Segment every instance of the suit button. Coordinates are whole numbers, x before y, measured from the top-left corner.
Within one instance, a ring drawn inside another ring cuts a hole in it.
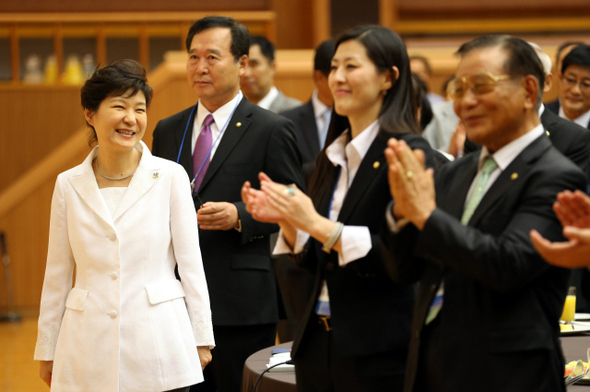
[[[116,280],[118,277],[118,273],[115,271],[111,273],[110,276],[112,280]]]
[[[329,262],[328,264],[327,262],[326,269],[328,271],[333,271],[335,267],[333,262]]]
[[[118,312],[115,310],[113,310],[109,312],[108,315],[109,316],[113,319],[114,319],[118,316]]]

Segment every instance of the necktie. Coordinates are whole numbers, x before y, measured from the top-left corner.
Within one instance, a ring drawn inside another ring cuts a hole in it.
[[[461,222],[465,225],[468,223],[478,205],[485,194],[486,186],[489,180],[490,175],[498,166],[492,156],[487,156],[484,160],[482,169],[477,179],[472,193],[467,201],[462,215]],[[426,319],[425,324],[429,324],[439,313],[443,303],[444,287],[444,280],[443,280],[432,302]]]
[[[330,121],[331,117],[331,110],[327,108],[321,116],[323,120],[323,125],[322,129],[318,130],[318,134],[319,140],[320,150],[323,149],[327,135]]]
[[[194,193],[198,192],[200,186],[208,168],[210,161],[210,153],[212,145],[212,135],[210,126],[214,121],[213,117],[210,113],[206,117],[203,123],[203,127],[197,139],[193,154],[193,172],[196,176],[194,189]]]
[[[490,175],[498,166],[493,157],[489,156],[484,159],[483,167],[478,177],[472,193],[467,201],[462,215],[461,222],[465,225],[468,223],[474,212],[484,195]]]

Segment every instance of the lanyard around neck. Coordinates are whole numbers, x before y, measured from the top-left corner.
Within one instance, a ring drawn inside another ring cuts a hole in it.
[[[241,101],[241,95],[237,100],[235,105],[227,119],[224,126],[220,130],[219,134],[212,145],[208,153],[200,167],[198,171],[194,176],[191,182],[191,187],[195,188],[194,187],[194,183],[198,175],[202,169],[204,164],[210,156],[213,149],[228,126],[229,122],[233,116],[238,105]],[[187,133],[189,128],[191,124],[192,119],[198,106],[198,101],[193,108],[189,117],[183,136],[181,144],[179,150],[176,163],[180,163],[180,159],[182,150],[185,142]]]

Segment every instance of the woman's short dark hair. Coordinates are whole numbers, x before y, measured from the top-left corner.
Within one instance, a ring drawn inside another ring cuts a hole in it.
[[[85,83],[81,89],[81,103],[83,108],[93,112],[97,111],[100,105],[106,98],[116,96],[121,96],[128,93],[129,97],[134,96],[140,91],[144,94],[146,101],[146,109],[149,105],[153,94],[152,88],[147,83],[146,70],[136,61],[127,59],[114,62],[102,68],[97,68],[92,75]],[[97,141],[96,133],[92,125],[88,124],[92,131],[89,141],[90,145]]]
[[[404,42],[396,33],[387,28],[375,25],[363,25],[351,29],[343,33],[336,41],[336,52],[340,44],[354,39],[365,47],[367,55],[375,65],[379,72],[391,72],[392,86],[385,94],[379,115],[380,125],[379,137],[386,140],[394,134],[408,133],[421,134],[415,115],[417,109],[413,97],[413,93],[409,59]],[[333,184],[331,180],[335,175],[336,170],[323,151],[317,157],[314,170],[309,181],[309,194],[316,203],[320,202]],[[348,126],[348,121],[339,116],[334,111],[326,140],[325,147],[329,146]],[[399,74],[396,80],[392,67],[398,67]]]

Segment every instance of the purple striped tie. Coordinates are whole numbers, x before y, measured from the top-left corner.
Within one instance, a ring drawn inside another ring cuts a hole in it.
[[[193,174],[197,176],[195,182],[194,192],[197,193],[202,182],[210,163],[210,157],[209,153],[212,146],[212,134],[210,126],[214,121],[213,117],[210,113],[206,117],[203,123],[203,127],[197,139],[193,154]]]

